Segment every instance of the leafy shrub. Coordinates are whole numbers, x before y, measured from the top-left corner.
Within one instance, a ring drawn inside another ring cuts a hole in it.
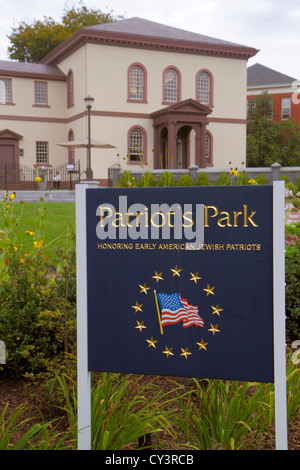
[[[231,185],[230,179],[229,178],[226,172],[223,172],[218,178],[216,182],[217,185]]]
[[[186,174],[184,175],[183,175],[178,179],[177,186],[193,186],[194,184],[194,183],[190,175]]]
[[[239,185],[248,185],[249,181],[249,178],[245,172],[243,171],[244,172],[240,173],[237,179],[237,180],[236,184]]]
[[[300,223],[295,226],[286,227],[286,271],[285,275],[286,287],[285,294],[286,292],[286,324],[287,336],[291,338],[299,338],[300,332],[300,265],[299,261],[300,251]]]
[[[135,178],[134,178],[129,170],[127,170],[123,172],[122,176],[117,185],[117,187],[130,187],[135,185]]]
[[[210,181],[206,173],[204,172],[200,172],[198,176],[195,183],[198,186],[208,186],[210,185]]]
[[[168,171],[164,171],[159,180],[159,186],[167,186],[165,187],[173,186],[175,185],[173,175],[172,173]]]
[[[142,177],[139,183],[139,186],[146,187],[151,187],[156,185],[156,181],[154,177],[150,171],[146,171],[148,172],[143,173]]]
[[[39,313],[48,307],[49,290],[44,261],[41,256],[37,256],[21,259],[17,253],[12,253],[8,260],[8,266],[7,268],[8,278],[1,283],[0,290],[0,296],[1,300],[0,309],[0,337],[5,342],[7,354],[6,364],[5,369],[12,372],[15,375],[20,375],[27,371],[34,371],[38,366],[39,362],[37,357],[41,355],[53,356],[58,354],[59,350],[58,346],[54,340],[54,335],[46,331],[42,328],[38,326],[38,317]]]
[[[261,185],[264,184],[268,184],[268,181],[265,175],[263,174],[259,175],[256,178],[257,183]]]
[[[75,259],[75,250],[70,256],[69,252],[61,256],[61,261],[55,276],[50,277],[47,261],[39,250],[27,256],[20,254],[20,250],[12,251],[7,255],[7,275],[0,285],[0,338],[5,343],[7,355],[6,362],[4,369],[9,375],[20,376],[26,373],[35,373],[41,370],[50,361],[58,361],[63,358],[64,353],[72,351],[75,346],[76,317],[75,312],[76,298]]]

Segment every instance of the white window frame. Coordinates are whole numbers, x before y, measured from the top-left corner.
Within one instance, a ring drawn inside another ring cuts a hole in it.
[[[144,134],[142,129],[138,127],[134,127],[130,130],[129,137],[129,163],[144,163]]]
[[[164,101],[169,102],[177,102],[178,100],[178,94],[179,80],[178,73],[174,68],[170,67],[165,71],[164,78]]]
[[[3,104],[12,103],[12,80],[7,78],[0,78],[0,104]]]
[[[205,71],[200,71],[197,77],[197,97],[198,101],[202,104],[209,105],[211,104],[211,77],[209,73]]]
[[[143,101],[144,99],[144,92],[145,80],[144,71],[142,67],[138,65],[133,65],[130,70],[130,75],[129,94],[130,100],[136,100]]]
[[[291,100],[289,97],[286,97],[282,98],[282,119],[284,120],[288,120],[291,116]]]
[[[40,106],[47,106],[48,104],[48,83],[43,81],[35,81],[34,84],[34,91],[35,105]]]
[[[44,164],[48,164],[49,156],[49,142],[47,141],[36,141],[36,163],[39,165]]]

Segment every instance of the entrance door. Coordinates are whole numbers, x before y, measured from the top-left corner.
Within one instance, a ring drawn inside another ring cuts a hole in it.
[[[2,168],[5,164],[13,164],[14,160],[15,145],[4,145],[0,144],[0,164]]]
[[[0,189],[8,189],[8,183],[12,183],[16,180],[17,176],[17,170],[15,162],[15,145],[4,144],[0,144]]]

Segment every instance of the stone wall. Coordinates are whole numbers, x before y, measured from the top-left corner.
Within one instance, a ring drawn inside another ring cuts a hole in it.
[[[261,175],[265,176],[269,184],[285,176],[289,178],[289,181],[295,184],[296,180],[300,177],[300,167],[283,167],[278,163],[274,163],[271,167],[249,168],[245,168],[245,171],[249,179],[254,179]],[[207,174],[211,184],[215,184],[222,173],[225,172],[229,175],[229,170],[227,169],[201,168],[196,165],[192,165],[187,169],[180,169],[168,170],[172,171],[175,183],[176,183],[181,176],[185,174],[190,175],[194,182],[195,182],[199,173],[203,172]],[[109,169],[109,186],[116,186],[122,177],[123,171],[119,164],[116,164]],[[146,170],[138,167],[130,170],[132,176],[139,180],[145,171]],[[155,177],[159,178],[165,170],[155,169],[150,171]]]

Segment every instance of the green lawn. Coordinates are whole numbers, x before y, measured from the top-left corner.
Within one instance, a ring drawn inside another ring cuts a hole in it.
[[[29,235],[25,232],[29,230],[38,234],[39,223],[41,220],[41,226],[39,239],[43,241],[45,246],[42,251],[44,255],[53,259],[55,255],[55,247],[59,247],[62,243],[67,241],[67,235],[71,230],[72,227],[75,231],[75,203],[45,203],[45,217],[41,218],[41,203],[28,203],[24,204],[14,203],[14,213],[17,218],[23,210],[18,224],[16,228],[17,232],[17,245],[22,244],[24,247],[24,252],[30,253],[33,249],[33,241],[36,235]],[[0,221],[0,230],[1,228],[1,219]]]

